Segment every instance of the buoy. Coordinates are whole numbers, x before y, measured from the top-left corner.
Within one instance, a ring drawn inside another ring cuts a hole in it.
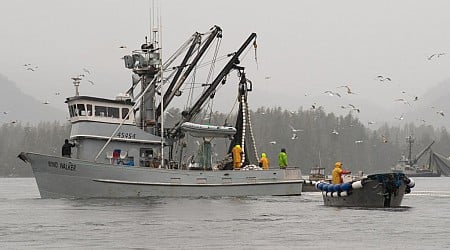
[[[351,183],[343,183],[341,186],[342,191],[349,191],[350,190],[352,186]]]
[[[332,184],[327,186],[327,191],[329,192],[333,192],[334,190],[334,186],[336,186]]]
[[[341,193],[340,191],[340,196],[343,197],[348,196],[348,195],[347,191],[342,191]]]
[[[341,192],[342,191],[341,186],[340,184],[336,184],[335,186],[334,184],[334,191],[337,192]]]
[[[363,187],[362,182],[360,181],[355,181],[357,182],[353,182],[351,185],[353,189],[359,189]]]
[[[412,179],[410,178],[406,179],[410,181],[408,183],[407,181],[407,186],[411,188],[413,188],[415,185],[415,181]]]

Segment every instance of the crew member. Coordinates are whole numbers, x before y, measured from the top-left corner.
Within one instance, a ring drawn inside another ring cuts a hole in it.
[[[345,174],[350,174],[351,172],[347,170],[341,168],[343,164],[341,162],[337,162],[336,161],[335,166],[332,172],[332,184],[338,184],[343,183],[342,175]]]
[[[264,170],[268,170],[269,168],[269,160],[266,156],[266,153],[262,153],[259,163],[260,167]]]
[[[280,169],[285,169],[287,167],[288,163],[288,159],[287,155],[286,150],[285,148],[282,148],[281,151],[278,156],[278,162]]]
[[[236,169],[240,169],[242,163],[241,162],[242,150],[239,144],[238,144],[232,149],[233,163],[233,168]]]
[[[76,144],[70,143],[68,139],[65,139],[65,142],[63,146],[62,147],[62,155],[63,157],[67,157],[70,158],[71,156],[71,148],[76,146],[74,145]]]

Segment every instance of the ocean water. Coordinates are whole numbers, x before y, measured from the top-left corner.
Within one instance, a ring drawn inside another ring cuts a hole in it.
[[[450,178],[439,178],[415,178],[416,186],[404,199],[402,208],[390,209],[335,208],[323,206],[322,198],[319,193],[304,193],[300,196],[278,197],[222,198],[209,199],[179,198],[105,199],[41,199],[34,178],[0,178],[0,249],[259,249],[450,249]]]

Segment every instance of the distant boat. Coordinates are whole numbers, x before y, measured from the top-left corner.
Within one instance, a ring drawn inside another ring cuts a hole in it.
[[[408,152],[409,154],[407,159],[405,155],[402,155],[400,160],[392,169],[393,172],[398,173],[403,173],[410,177],[437,177],[441,176],[441,172],[436,168],[432,169],[430,164],[428,164],[428,167],[424,165],[422,166],[418,166],[418,161],[426,152],[430,150],[431,146],[435,143],[433,141],[426,147],[416,155],[412,157],[412,146],[415,140],[411,135],[406,138],[408,145]]]
[[[315,184],[321,181],[331,183],[331,181],[325,173],[325,168],[323,167],[317,166],[312,168],[311,167],[310,173],[307,179],[304,180],[305,182],[302,187],[302,192],[317,192],[320,190],[316,189]]]
[[[323,200],[325,206],[345,207],[362,207],[375,208],[400,207],[405,193],[409,193],[416,183],[403,173],[379,173],[352,180],[352,181],[334,185],[327,182],[320,182],[316,184],[316,188],[322,192]]]

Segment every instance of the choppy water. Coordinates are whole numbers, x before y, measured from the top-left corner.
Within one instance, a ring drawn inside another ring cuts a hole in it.
[[[35,181],[31,178],[0,178],[0,249],[53,249],[57,248],[72,249],[328,249],[441,249],[450,248],[450,178],[415,178],[416,186],[411,194],[406,196],[403,202],[404,207],[397,209],[357,209],[324,207],[320,193],[306,193],[296,197],[265,197],[243,198],[201,199],[160,198],[146,199],[95,199],[77,200],[55,199],[40,199]]]

